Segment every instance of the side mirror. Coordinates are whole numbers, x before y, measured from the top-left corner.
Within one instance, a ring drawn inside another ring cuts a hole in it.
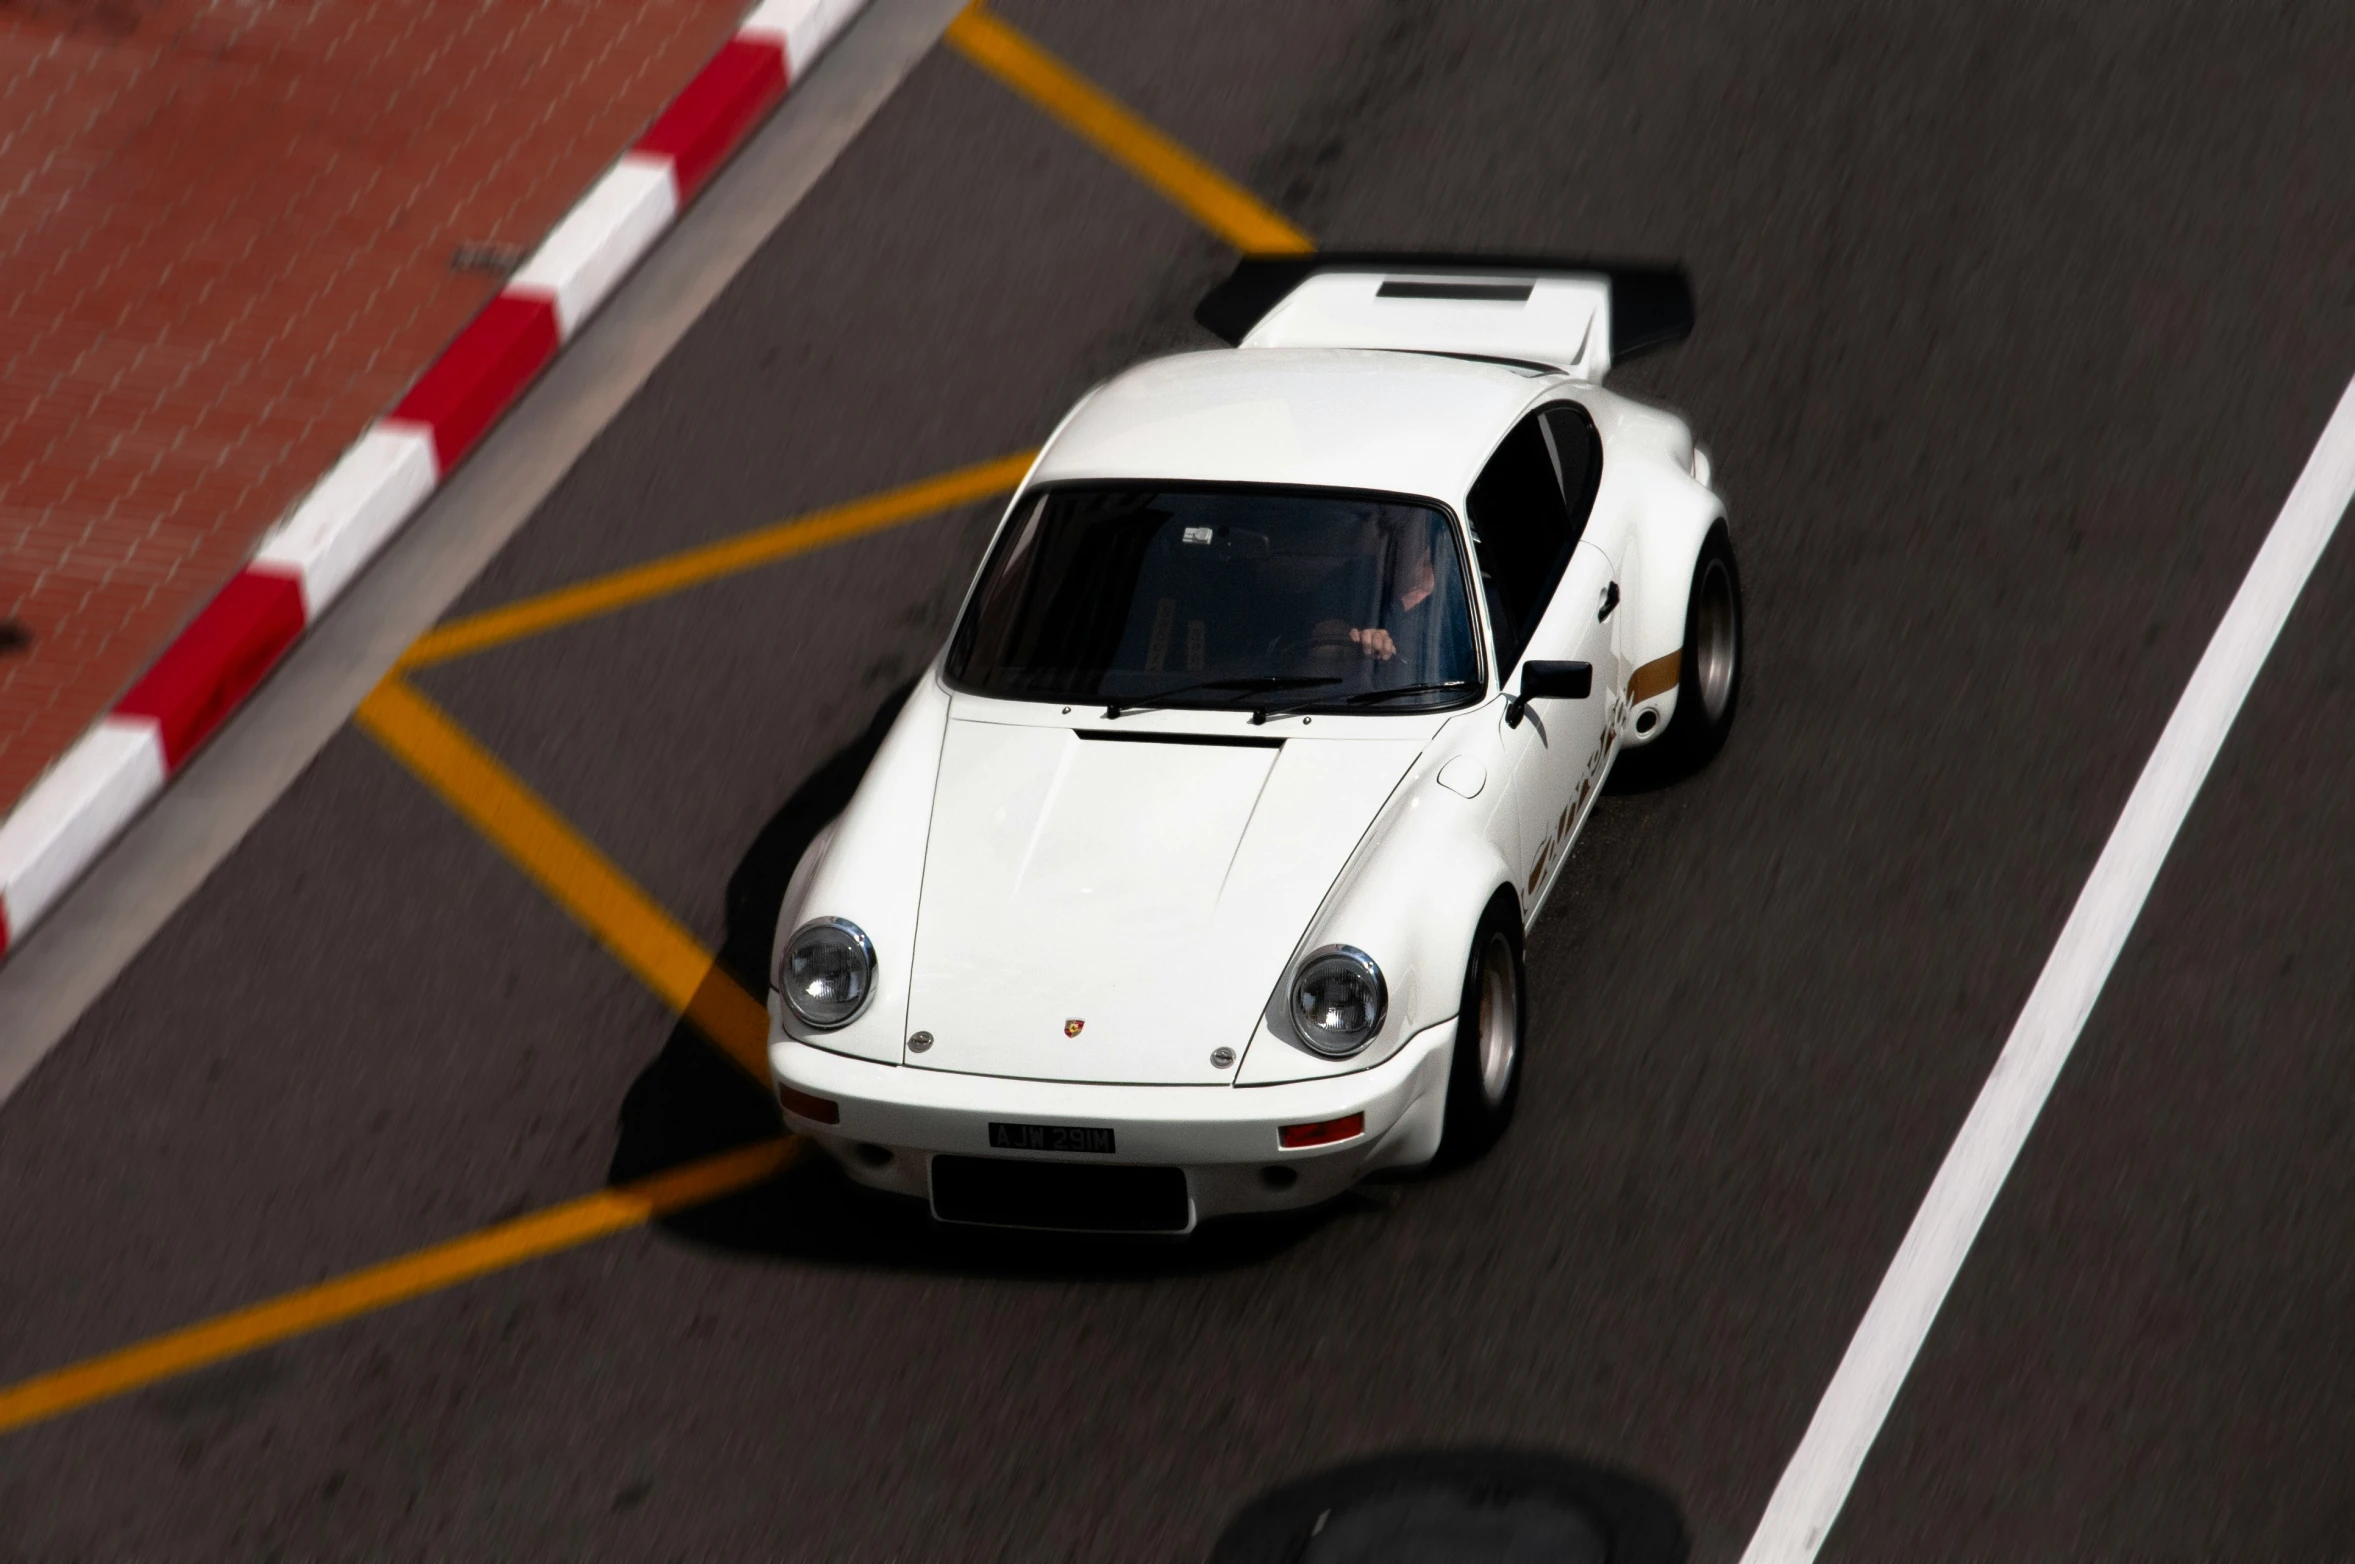
[[[1590,664],[1582,661],[1529,661],[1522,664],[1519,694],[1508,698],[1505,716],[1508,726],[1518,727],[1529,702],[1538,699],[1586,699],[1592,694],[1592,670]]]
[[[1590,664],[1582,661],[1530,661],[1523,665],[1520,682],[1522,699],[1586,699],[1592,694],[1592,670]]]

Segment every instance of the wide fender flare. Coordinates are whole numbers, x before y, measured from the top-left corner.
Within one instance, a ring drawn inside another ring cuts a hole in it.
[[[1711,490],[1680,472],[1647,475],[1638,524],[1631,529],[1622,587],[1628,618],[1622,633],[1621,654],[1629,671],[1626,692],[1630,708],[1625,743],[1636,747],[1665,731],[1674,714],[1690,587],[1700,551],[1712,531],[1726,524],[1725,504]],[[1638,733],[1632,725],[1647,709],[1658,716],[1647,732]]]
[[[812,917],[841,917],[858,925],[875,948],[875,986],[869,1005],[847,1025],[823,1034],[823,1046],[832,1051],[895,1064],[901,1062],[917,919],[933,796],[947,720],[949,696],[929,672],[909,696],[843,813],[815,839],[791,878],[771,945],[771,981],[784,941]]]
[[[1512,871],[1489,837],[1488,817],[1505,800],[1501,778],[1471,801],[1436,785],[1426,770],[1405,787],[1341,875],[1286,970],[1286,989],[1300,957],[1329,944],[1351,944],[1372,956],[1384,973],[1390,1008],[1369,1063],[1387,1055],[1413,1034],[1456,1015],[1475,929],[1498,890],[1512,886]]]

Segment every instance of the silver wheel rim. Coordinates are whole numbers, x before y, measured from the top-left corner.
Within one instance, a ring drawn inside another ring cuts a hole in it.
[[[1490,1108],[1501,1106],[1511,1079],[1518,1048],[1517,1004],[1510,947],[1501,934],[1491,936],[1484,947],[1479,999],[1479,1062],[1483,1094]]]
[[[1730,704],[1734,685],[1738,640],[1736,606],[1731,572],[1722,557],[1709,559],[1695,588],[1693,650],[1697,692],[1706,718],[1712,726],[1722,720]]]

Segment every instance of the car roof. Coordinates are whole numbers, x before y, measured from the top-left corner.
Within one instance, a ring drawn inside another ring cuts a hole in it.
[[[1074,411],[1041,458],[1034,480],[1133,479],[1257,483],[1367,489],[1458,500],[1517,416],[1555,376],[1535,376],[1501,364],[1410,352],[1319,348],[1245,348],[1190,353],[1141,363],[1101,386]]]

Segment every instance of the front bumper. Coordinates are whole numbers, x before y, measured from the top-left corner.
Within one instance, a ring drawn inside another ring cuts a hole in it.
[[[787,1111],[789,1127],[822,1145],[859,1183],[929,1199],[932,1157],[942,1154],[1102,1165],[1176,1166],[1185,1173],[1194,1219],[1301,1208],[1334,1197],[1374,1170],[1424,1164],[1438,1151],[1455,1023],[1451,1020],[1419,1032],[1382,1064],[1351,1074],[1266,1086],[1142,1086],[1031,1080],[931,1070],[851,1058],[775,1035],[769,1051],[777,1082],[839,1104],[839,1123],[821,1124]],[[988,1126],[992,1121],[1110,1128],[1117,1150],[1110,1155],[1014,1153],[990,1147]],[[1364,1133],[1339,1144],[1297,1149],[1280,1147],[1279,1126],[1332,1121],[1354,1113],[1365,1114]]]

